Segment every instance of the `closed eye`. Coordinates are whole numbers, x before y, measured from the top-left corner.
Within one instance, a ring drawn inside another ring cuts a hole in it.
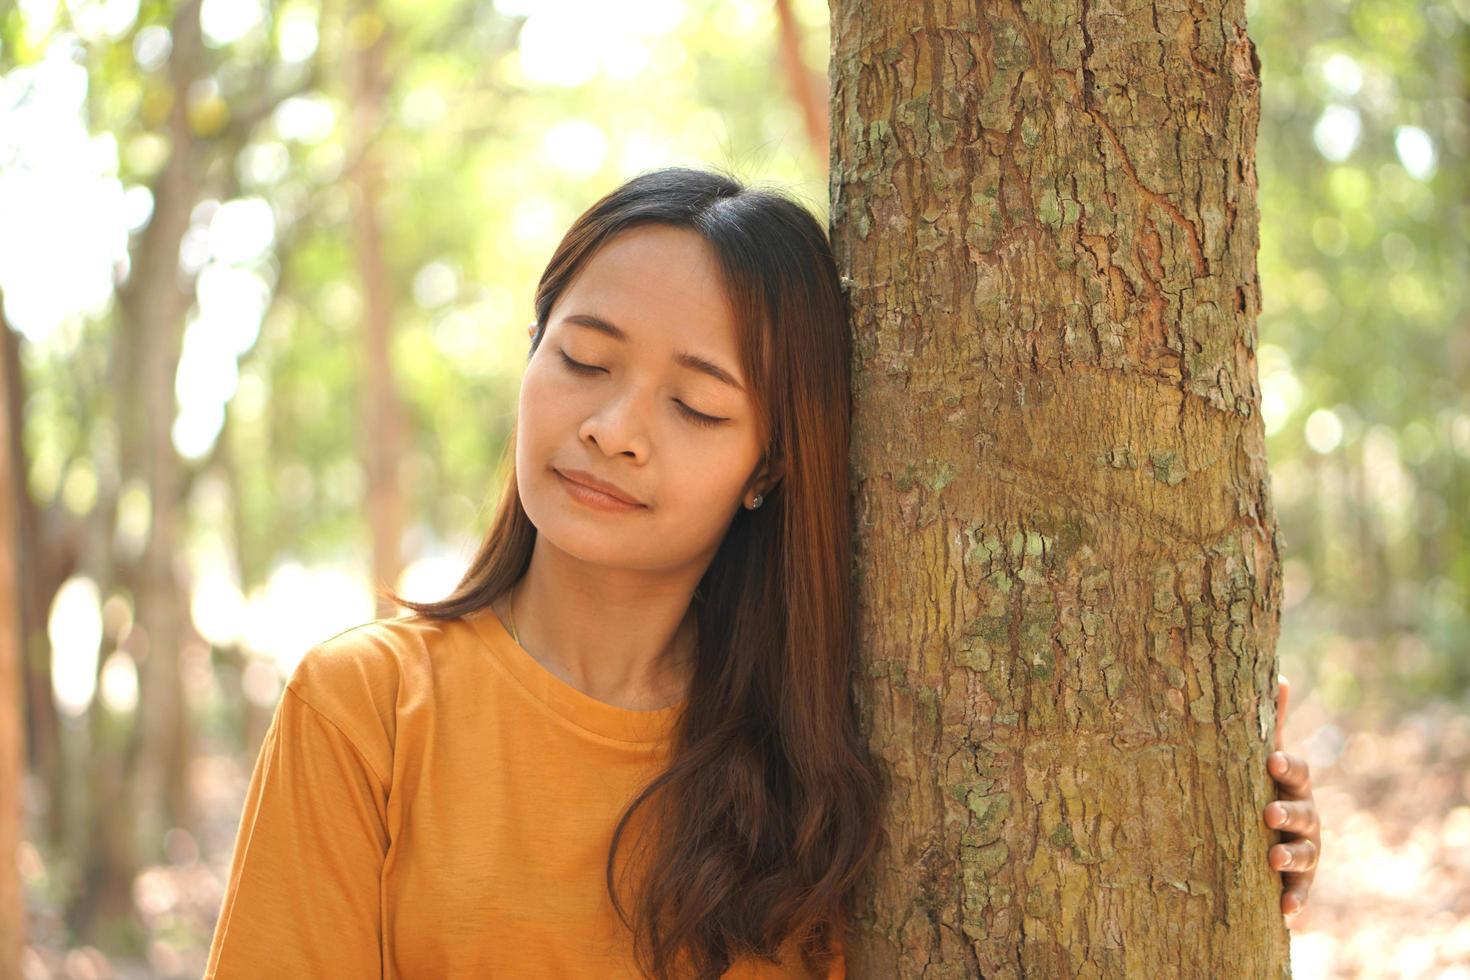
[[[703,427],[713,427],[729,421],[725,418],[712,416],[696,411],[683,403],[675,400],[680,411],[690,422]],[[607,369],[597,366],[585,364],[574,360],[567,355],[564,350],[558,349],[557,353],[564,364],[570,371],[583,375],[594,375],[600,373],[607,373]]]
[[[586,374],[593,374],[604,372],[606,369],[599,367],[585,364],[576,361],[567,356],[564,351],[559,349],[558,353],[567,367],[575,373]]]

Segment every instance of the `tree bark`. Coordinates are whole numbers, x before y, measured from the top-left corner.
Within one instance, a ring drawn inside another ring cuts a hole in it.
[[[1274,793],[1264,765],[1274,727],[1281,544],[1269,490],[1255,351],[1259,299],[1255,145],[1260,73],[1240,0],[1187,3],[965,4],[832,0],[831,232],[855,317],[853,487],[860,530],[858,578],[866,676],[857,696],[871,743],[892,776],[884,863],[861,904],[850,964],[852,977],[1288,976],[1288,945],[1266,849],[1278,836],[1258,816]]]

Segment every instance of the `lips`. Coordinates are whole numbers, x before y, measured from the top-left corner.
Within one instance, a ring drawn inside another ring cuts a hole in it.
[[[599,479],[587,472],[569,469],[558,469],[557,472],[570,481],[598,491],[630,505],[645,506],[642,502],[616,485]]]

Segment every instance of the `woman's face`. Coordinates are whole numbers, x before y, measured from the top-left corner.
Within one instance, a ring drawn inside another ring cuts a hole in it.
[[[526,368],[520,391],[515,463],[522,505],[540,534],[561,550],[589,562],[651,571],[708,566],[739,506],[765,487],[756,471],[762,452],[749,381],[741,367],[735,322],[712,250],[696,232],[665,225],[644,225],[619,234],[590,257],[553,306],[541,342]],[[598,508],[557,473],[576,470],[616,486],[643,506],[620,510]],[[699,370],[682,353],[709,363],[715,371]]]

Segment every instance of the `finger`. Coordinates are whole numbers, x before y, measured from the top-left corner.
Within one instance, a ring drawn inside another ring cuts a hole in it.
[[[1285,675],[1278,675],[1276,722],[1274,736],[1274,748],[1279,751],[1283,748],[1283,731],[1289,697],[1289,683]]]
[[[1304,874],[1313,870],[1317,863],[1317,847],[1311,839],[1301,839],[1275,845],[1268,851],[1268,864],[1273,870],[1294,875]]]
[[[1298,887],[1287,890],[1283,895],[1281,903],[1282,912],[1286,915],[1294,915],[1302,911],[1306,904],[1307,898],[1307,889]]]
[[[1267,759],[1268,772],[1283,790],[1286,799],[1296,800],[1305,798],[1310,795],[1310,772],[1306,760],[1294,754],[1283,752],[1274,752]]]
[[[1266,825],[1278,830],[1303,836],[1314,836],[1318,830],[1315,806],[1307,802],[1295,802],[1284,800],[1275,800],[1266,807],[1263,814]]]

